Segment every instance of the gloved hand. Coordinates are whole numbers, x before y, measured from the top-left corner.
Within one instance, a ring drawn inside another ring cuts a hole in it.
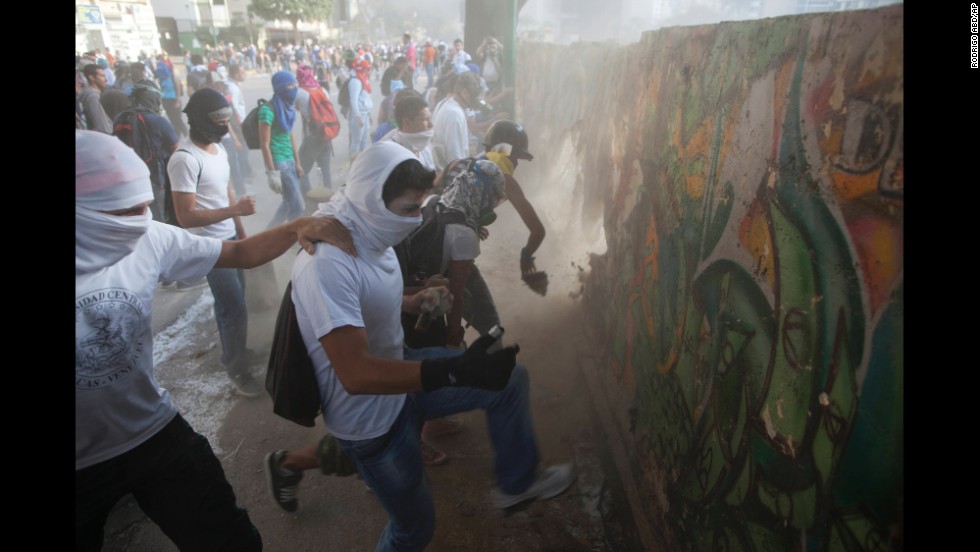
[[[272,191],[277,194],[282,194],[282,187],[281,172],[278,170],[271,170],[267,171],[268,183],[269,186]]]
[[[423,390],[427,392],[447,386],[466,386],[499,391],[505,387],[516,364],[516,356],[519,351],[519,345],[507,347],[488,355],[486,350],[498,339],[490,335],[484,335],[479,338],[461,355],[452,357],[423,360],[421,366],[421,378]]]

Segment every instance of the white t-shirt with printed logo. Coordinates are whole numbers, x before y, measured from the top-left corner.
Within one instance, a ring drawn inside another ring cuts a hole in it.
[[[123,454],[146,441],[171,421],[177,412],[166,390],[159,387],[153,373],[153,337],[151,329],[151,307],[158,280],[194,281],[204,277],[215,266],[221,251],[221,241],[197,236],[170,225],[151,221],[148,231],[139,241],[134,251],[113,265],[101,270],[76,276],[75,324],[76,366],[75,379],[76,471]]]

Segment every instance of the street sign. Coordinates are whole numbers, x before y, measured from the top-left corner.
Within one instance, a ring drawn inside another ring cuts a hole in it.
[[[78,5],[77,8],[79,17],[82,23],[89,25],[99,25],[103,24],[103,20],[100,8],[98,6],[90,5]]]

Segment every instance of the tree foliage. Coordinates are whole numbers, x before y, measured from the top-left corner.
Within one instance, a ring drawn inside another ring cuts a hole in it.
[[[289,20],[295,29],[300,21],[309,22],[325,22],[332,16],[333,0],[252,0],[248,10],[253,14],[267,21],[276,20]]]

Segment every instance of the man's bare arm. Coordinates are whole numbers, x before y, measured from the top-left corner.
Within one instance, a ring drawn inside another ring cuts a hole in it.
[[[366,329],[347,325],[333,330],[319,340],[330,361],[333,368],[345,390],[352,395],[374,394],[378,395],[408,393],[421,390],[420,362],[389,359],[374,357],[369,354]]]
[[[332,244],[352,255],[356,255],[353,243],[346,228],[337,219],[326,217],[301,217],[277,227],[262,232],[240,241],[223,241],[221,253],[215,267],[220,268],[252,268],[266,263],[280,256],[298,242],[308,253],[313,254],[315,250],[314,243],[320,241]]]

